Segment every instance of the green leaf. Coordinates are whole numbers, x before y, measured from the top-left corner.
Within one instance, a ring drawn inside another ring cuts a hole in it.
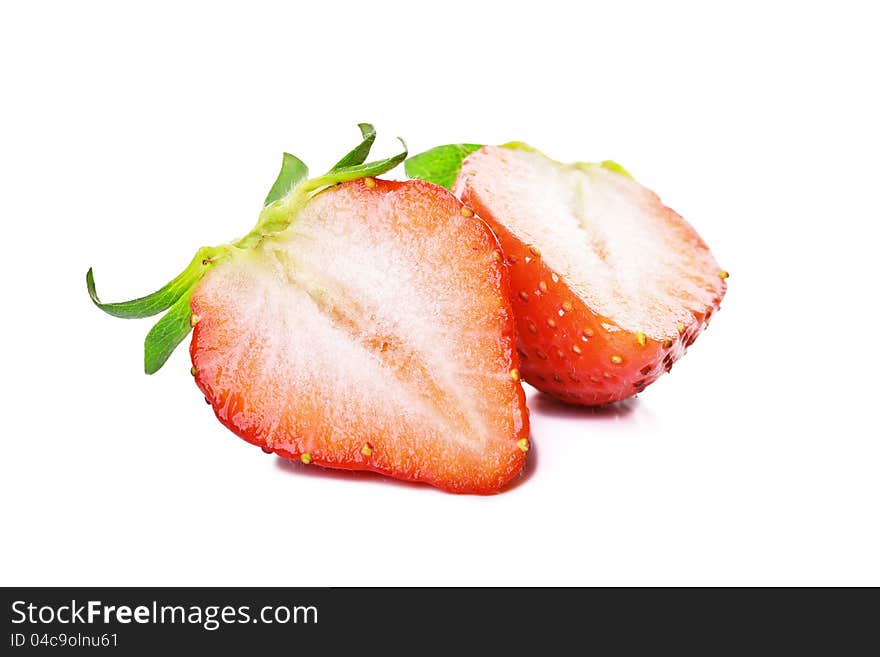
[[[340,182],[370,176],[380,175],[392,169],[405,160],[408,154],[407,146],[401,137],[397,137],[403,147],[403,151],[387,159],[355,165],[348,166],[333,170],[322,176],[306,181],[302,186],[303,191],[312,192]]]
[[[191,319],[190,298],[192,294],[192,289],[190,289],[174,303],[169,311],[155,324],[146,337],[144,345],[144,366],[146,374],[152,374],[156,372],[162,367],[176,347],[189,333],[191,329]]]
[[[171,281],[157,291],[149,295],[128,301],[113,303],[103,303],[97,296],[93,272],[91,268],[87,272],[86,278],[87,288],[90,298],[96,306],[105,312],[116,317],[125,318],[141,318],[155,315],[168,308],[197,283],[218,257],[224,253],[226,249],[205,247],[199,250],[185,270]]]
[[[285,152],[283,155],[283,160],[281,169],[278,175],[264,202],[264,207],[288,195],[292,189],[296,187],[299,183],[307,178],[308,174],[308,169],[306,165],[294,155]]]
[[[376,137],[376,133],[375,129],[371,124],[365,123],[361,123],[357,125],[360,128],[363,139],[361,143],[334,165],[331,171],[334,171],[355,165],[362,164],[368,156]]]
[[[407,160],[405,164],[406,173],[411,178],[420,179],[435,183],[446,188],[451,189],[460,170],[463,161],[468,155],[481,148],[481,145],[464,143],[465,144],[451,144],[437,147],[414,156]]]

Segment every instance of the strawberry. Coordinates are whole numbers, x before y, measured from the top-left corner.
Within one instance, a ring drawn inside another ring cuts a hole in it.
[[[453,191],[492,227],[498,237],[509,264],[521,368],[525,381],[565,402],[594,406],[624,399],[639,392],[670,369],[703,330],[725,294],[727,273],[721,270],[705,243],[689,224],[615,162],[563,165],[518,142],[503,147],[447,146],[416,156],[406,163],[410,176],[431,178],[439,171],[443,183],[454,177]],[[453,167],[460,166],[457,176],[449,174]]]
[[[527,410],[519,375],[507,271],[494,233],[445,189],[423,181],[393,182],[371,177],[399,163],[405,156],[363,165],[365,152],[343,161],[326,176],[306,181],[303,163],[288,155],[256,229],[237,242],[197,254],[192,283],[171,306],[170,316],[179,302],[186,305],[177,322],[194,327],[190,349],[193,377],[220,421],[238,436],[272,453],[308,464],[352,470],[369,470],[407,481],[424,482],[453,492],[488,493],[500,490],[522,467],[529,447]],[[89,272],[89,288],[95,302],[112,314],[125,304],[100,304]],[[148,335],[147,370],[156,369]]]

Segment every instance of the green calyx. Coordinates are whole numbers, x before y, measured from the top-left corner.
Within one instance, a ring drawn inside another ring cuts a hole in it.
[[[457,178],[464,160],[469,155],[483,147],[478,144],[463,143],[439,146],[411,157],[405,161],[405,171],[410,178],[428,181],[451,190]],[[633,177],[626,169],[616,162],[608,160],[597,163],[586,163],[578,162],[570,165],[558,164],[586,170],[592,167],[599,166],[632,179]],[[532,153],[547,157],[537,149],[524,142],[518,141],[511,141],[500,146],[504,148]]]
[[[363,140],[325,174],[308,180],[308,168],[300,159],[288,153],[284,154],[281,169],[264,202],[264,206],[253,229],[242,238],[220,246],[200,248],[186,268],[167,284],[152,294],[128,301],[112,303],[102,302],[97,295],[92,269],[87,270],[86,279],[87,290],[93,303],[107,314],[123,318],[142,318],[168,311],[149,331],[144,344],[144,366],[146,374],[152,374],[159,370],[177,346],[189,333],[193,324],[189,301],[195,287],[207,271],[235,251],[255,248],[265,238],[283,231],[292,223],[309,200],[324,190],[339,183],[363,177],[380,175],[392,169],[407,158],[407,148],[402,139],[403,151],[391,157],[371,162],[365,162],[377,135],[371,124],[363,123],[359,125]]]

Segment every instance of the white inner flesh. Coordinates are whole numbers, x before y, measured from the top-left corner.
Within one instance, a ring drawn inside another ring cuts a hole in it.
[[[657,339],[677,336],[677,323],[688,325],[693,321],[693,312],[703,312],[714,296],[711,280],[697,281],[701,274],[717,276],[718,264],[690,227],[677,216],[673,220],[654,194],[635,181],[597,165],[582,167],[559,164],[540,154],[492,146],[473,154],[466,160],[463,170],[468,186],[500,222],[524,242],[538,247],[544,260],[593,311],[615,321],[621,328]]]
[[[442,417],[411,389],[400,384],[395,375],[375,353],[356,340],[319,307],[303,286],[287,284],[289,273],[280,261],[249,254],[243,257],[250,261],[244,268],[224,267],[210,283],[224,286],[223,293],[247,302],[241,308],[241,331],[251,339],[238,341],[232,351],[220,355],[231,374],[238,364],[256,359],[259,381],[249,381],[247,385],[262,391],[263,398],[252,406],[264,417],[256,419],[256,429],[270,446],[282,446],[291,437],[278,425],[283,416],[282,409],[294,414],[301,408],[326,408],[322,423],[330,439],[346,439],[351,431],[352,421],[384,431],[403,451],[410,449],[415,460],[419,444],[407,445],[405,441],[413,426],[448,428],[449,420]],[[397,424],[385,424],[382,420],[389,415],[397,416]],[[302,426],[296,434],[309,435],[308,427]]]

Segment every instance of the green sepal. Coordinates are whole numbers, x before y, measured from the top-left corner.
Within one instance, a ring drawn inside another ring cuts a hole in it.
[[[635,179],[630,172],[617,162],[610,160],[605,160],[598,163],[588,163],[576,162],[573,166],[580,168],[586,167],[587,168],[598,165],[606,169],[625,176],[631,179]],[[527,143],[519,141],[513,141],[502,145],[502,147],[517,150],[538,154],[547,157],[540,151]]]
[[[439,146],[409,158],[405,164],[405,171],[410,178],[425,180],[451,190],[461,168],[463,160],[472,153],[480,149],[483,145],[466,143]]]
[[[97,296],[93,272],[91,268],[87,271],[86,280],[88,293],[93,303],[103,311],[113,316],[123,318],[141,318],[155,315],[170,307],[199,281],[206,271],[211,267],[218,257],[225,253],[225,249],[214,247],[204,247],[199,249],[187,268],[171,281],[154,293],[133,300],[114,303],[103,303]]]
[[[631,179],[634,179],[634,177],[630,172],[617,162],[610,160],[605,160],[599,163],[602,167],[606,169],[620,174]]]
[[[512,141],[501,145],[501,147],[506,148],[513,150],[519,150],[527,152],[534,153],[543,154],[537,149],[530,145],[525,142],[519,141]]]
[[[274,202],[285,197],[301,182],[307,178],[308,174],[308,167],[294,155],[284,152],[283,157],[282,166],[280,171],[264,202],[264,207],[269,205]]]
[[[145,338],[144,347],[144,369],[146,374],[153,374],[161,368],[181,341],[187,336],[192,328],[191,320],[192,314],[190,307],[190,300],[193,290],[189,289],[174,303],[169,311],[154,325]]]
[[[331,171],[334,171],[356,165],[362,164],[368,156],[376,137],[375,127],[367,123],[358,123],[362,136],[362,142],[348,153],[338,162],[332,167]]]
[[[306,181],[300,186],[304,193],[316,192],[331,185],[364,177],[381,175],[392,169],[405,160],[408,154],[407,146],[403,139],[398,137],[403,149],[400,153],[386,159],[333,169],[325,175]]]

